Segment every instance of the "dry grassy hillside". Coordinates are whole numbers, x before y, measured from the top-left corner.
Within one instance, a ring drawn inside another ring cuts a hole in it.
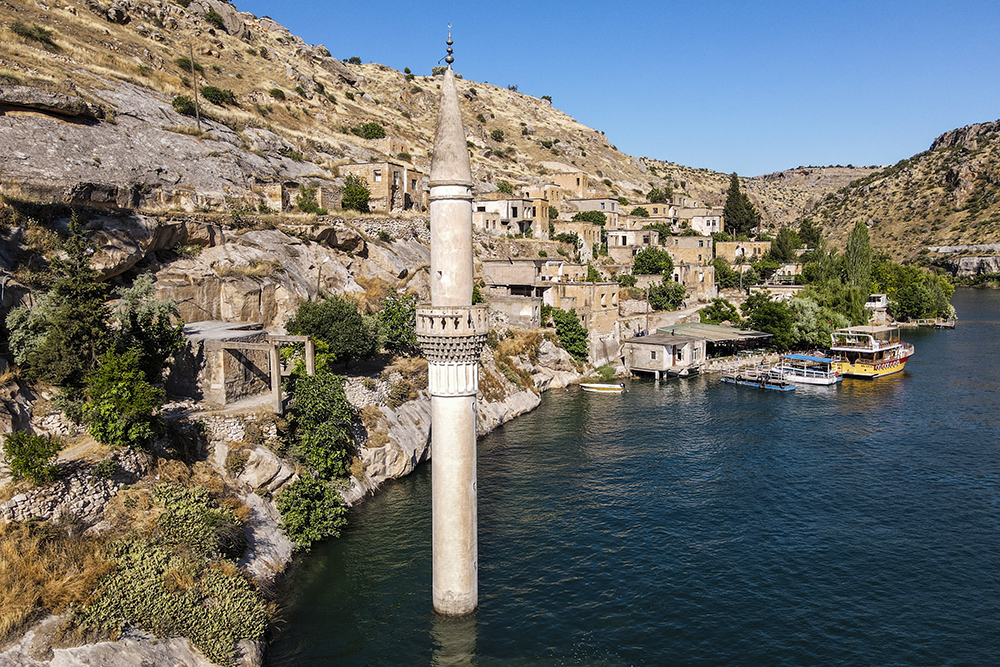
[[[915,258],[925,253],[928,246],[989,244],[1000,242],[1000,121],[969,126],[948,132],[936,139],[929,150],[857,180],[829,195],[819,204],[813,214],[824,226],[835,245],[843,246],[850,230],[858,220],[869,224],[873,243],[889,251],[896,258]]]

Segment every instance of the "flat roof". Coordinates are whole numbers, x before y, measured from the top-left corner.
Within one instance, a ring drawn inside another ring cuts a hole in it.
[[[683,335],[704,338],[710,342],[748,340],[771,337],[772,334],[751,330],[746,330],[720,325],[693,322],[658,328],[657,333],[669,331],[671,335]]]
[[[670,345],[685,344],[705,339],[696,336],[680,335],[650,334],[652,335],[641,336],[629,339],[623,342],[630,343],[656,345]]]
[[[782,358],[804,361],[828,364],[832,363],[834,359],[830,357],[820,357],[801,354],[786,354]]]
[[[841,333],[850,333],[877,334],[893,332],[897,331],[900,327],[887,325],[859,325],[841,329],[838,329],[833,332],[834,334]]]

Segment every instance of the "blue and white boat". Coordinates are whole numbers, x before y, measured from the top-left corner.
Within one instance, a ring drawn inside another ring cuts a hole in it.
[[[835,367],[836,359],[830,357],[801,354],[786,354],[781,359],[778,365],[769,370],[775,376],[795,384],[826,385],[832,385],[841,381],[842,377]]]

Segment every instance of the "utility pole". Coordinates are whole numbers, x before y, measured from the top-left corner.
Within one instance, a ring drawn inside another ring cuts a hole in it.
[[[192,85],[194,97],[196,121],[198,131],[201,132],[199,105],[196,65],[194,57],[193,46],[189,44],[192,79]]]

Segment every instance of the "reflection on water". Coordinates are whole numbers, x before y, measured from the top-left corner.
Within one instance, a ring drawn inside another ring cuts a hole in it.
[[[1000,415],[1000,293],[963,291],[954,300],[960,319],[956,331],[908,331],[902,336],[918,348],[903,374],[877,380],[846,379],[839,385],[780,394],[721,384],[716,377],[631,383],[629,394],[604,396],[571,390],[546,393],[540,408],[485,437],[479,446],[480,611],[463,619],[438,618],[430,609],[429,466],[392,485],[351,512],[351,525],[342,539],[321,545],[303,561],[293,581],[285,628],[275,640],[270,660],[275,665],[611,665],[994,664],[1000,651],[1000,558]]]

